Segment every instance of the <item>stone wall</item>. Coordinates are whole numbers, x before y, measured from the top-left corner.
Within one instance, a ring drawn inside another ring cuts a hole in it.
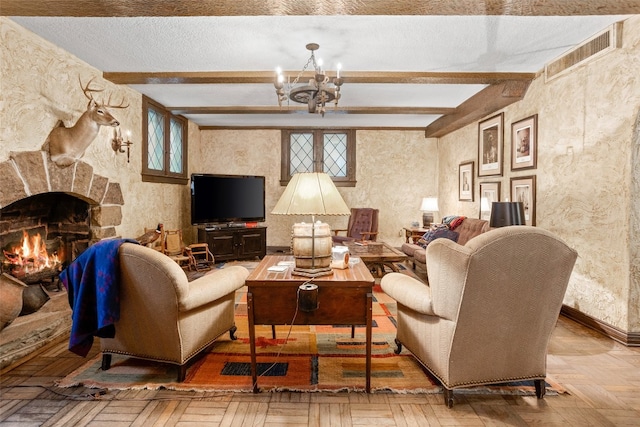
[[[0,17],[0,132],[0,177],[5,183],[15,178],[14,170],[18,162],[28,168],[29,162],[42,163],[37,155],[51,130],[61,122],[67,127],[73,125],[87,108],[87,100],[80,87],[79,80],[85,84],[93,78],[91,85],[104,90],[99,99],[125,100],[130,107],[113,111],[124,133],[131,130],[130,162],[126,154],[115,153],[111,147],[113,128],[103,126],[78,163],[68,168],[53,170],[47,158],[44,169],[40,168],[33,171],[39,178],[30,178],[31,193],[39,193],[45,186],[44,170],[50,170],[48,188],[68,190],[72,185],[72,191],[108,208],[99,208],[92,214],[101,223],[92,225],[96,238],[118,236],[133,238],[144,233],[145,228],[154,228],[162,222],[166,229],[190,228],[188,185],[177,185],[143,182],[141,177],[142,165],[142,95],[126,85],[116,85],[102,78],[102,70],[95,69],[64,50],[28,31],[6,17]],[[198,145],[198,127],[189,122],[189,141]],[[107,204],[99,195],[106,185],[105,197],[116,198]],[[24,184],[15,180],[14,184],[19,190]],[[15,153],[33,153],[22,157]],[[7,189],[0,187],[0,195]]]
[[[0,174],[4,182],[0,186],[0,209],[29,196],[51,192],[61,192],[75,196],[88,202],[91,206],[91,240],[98,240],[117,236],[116,227],[122,223],[122,208],[124,200],[119,183],[111,181],[105,177],[94,173],[92,166],[85,162],[80,161],[66,168],[60,168],[48,158],[47,152],[41,151],[27,151],[25,152],[11,153],[8,160],[0,163]]]

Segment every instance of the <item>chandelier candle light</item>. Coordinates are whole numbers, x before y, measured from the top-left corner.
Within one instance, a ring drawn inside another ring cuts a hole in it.
[[[311,224],[297,223],[293,225],[293,253],[295,260],[295,267],[292,274],[310,277],[318,277],[332,274],[331,264],[332,258],[332,241],[330,228],[328,224],[315,221],[315,215],[349,215],[350,211],[337,189],[330,176],[325,173],[300,173],[293,175],[282,195],[271,213],[285,215],[311,215],[312,219]]]
[[[293,82],[287,80],[286,85],[284,76],[279,66],[276,70],[276,76],[274,84],[276,91],[279,106],[282,107],[283,101],[291,100],[298,103],[307,104],[309,113],[320,113],[323,117],[326,110],[326,104],[333,102],[336,107],[340,98],[340,89],[344,79],[340,77],[341,64],[337,65],[336,77],[331,81],[322,68],[323,64],[321,59],[316,60],[314,53],[320,46],[316,43],[310,43],[305,46],[311,51],[311,55],[303,69],[299,72]],[[297,85],[300,79],[309,66],[313,66],[315,73],[314,78],[310,79],[307,84]]]

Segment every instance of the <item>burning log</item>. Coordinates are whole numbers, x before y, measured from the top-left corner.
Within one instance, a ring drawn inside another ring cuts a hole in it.
[[[27,272],[23,269],[17,269],[9,270],[9,274],[17,278],[27,285],[38,283],[47,280],[51,279],[59,274],[62,268],[58,267],[49,267],[33,272]]]
[[[62,268],[62,263],[58,256],[58,251],[54,250],[51,255],[48,253],[46,245],[39,233],[32,237],[24,230],[22,242],[15,247],[3,249],[4,260],[2,264],[2,271],[6,271],[13,276],[28,284],[38,283],[52,278],[58,275]]]

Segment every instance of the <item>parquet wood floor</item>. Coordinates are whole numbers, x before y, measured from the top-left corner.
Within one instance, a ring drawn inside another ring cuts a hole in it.
[[[640,348],[629,348],[602,336],[564,317],[560,317],[550,344],[548,359],[548,373],[565,387],[570,393],[539,400],[532,396],[456,396],[454,409],[444,407],[442,395],[414,395],[347,393],[232,393],[156,391],[98,391],[81,387],[68,389],[53,388],[53,383],[81,365],[85,360],[67,351],[67,340],[51,344],[33,358],[0,374],[0,425],[5,426],[317,426],[561,426],[640,426]],[[95,344],[90,357],[99,350]]]

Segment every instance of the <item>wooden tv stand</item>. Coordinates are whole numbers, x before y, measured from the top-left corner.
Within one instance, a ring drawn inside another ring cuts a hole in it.
[[[215,262],[259,258],[263,258],[266,254],[266,227],[261,226],[253,228],[239,227],[223,227],[214,229],[198,228],[198,243],[207,243],[215,259]]]

